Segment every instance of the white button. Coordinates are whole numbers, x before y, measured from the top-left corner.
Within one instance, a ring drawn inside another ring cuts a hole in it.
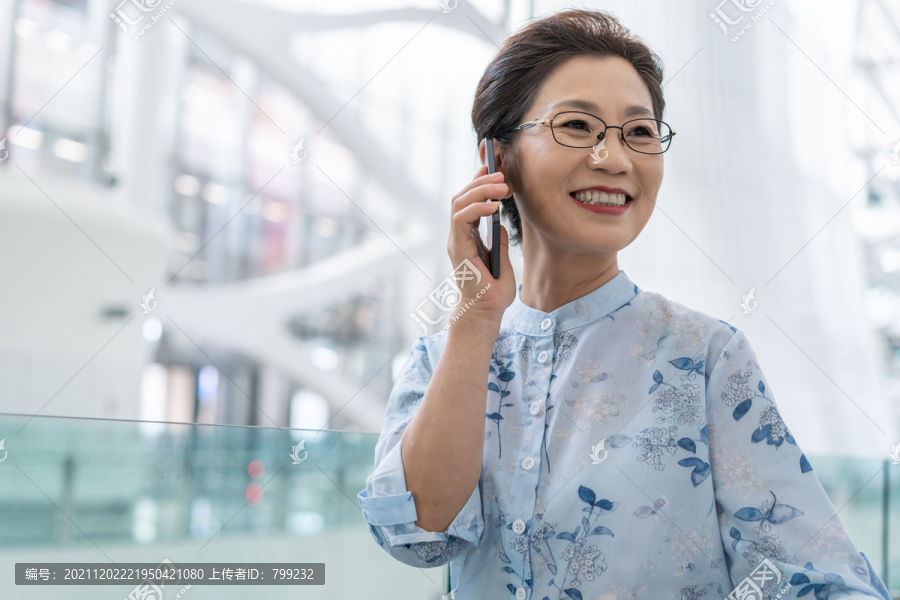
[[[538,358],[538,362],[543,363],[547,362],[548,357],[548,353],[545,351],[543,351],[539,353]]]
[[[525,600],[527,593],[526,589],[523,587],[519,587],[516,591],[516,599],[519,600]]]
[[[552,322],[550,318],[546,318],[542,321],[541,326],[542,330],[546,330],[550,328],[552,324]]]
[[[512,528],[515,533],[520,535],[525,529],[525,522],[521,519],[517,519],[513,524]]]
[[[529,411],[531,415],[536,415],[540,412],[541,408],[541,406],[539,402],[533,402],[530,406]]]
[[[530,457],[526,457],[522,462],[522,465],[523,469],[528,470],[532,469],[535,463],[534,459]]]

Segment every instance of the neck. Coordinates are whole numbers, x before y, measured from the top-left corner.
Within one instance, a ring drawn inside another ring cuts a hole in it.
[[[546,252],[538,253],[532,257],[525,251],[525,262],[520,299],[525,305],[548,313],[595,290],[614,278],[620,271],[617,261],[617,252],[606,254],[599,258],[595,255],[567,256],[563,258]]]

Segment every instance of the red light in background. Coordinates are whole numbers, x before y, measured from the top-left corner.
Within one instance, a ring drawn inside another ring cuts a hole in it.
[[[263,500],[263,487],[259,484],[254,482],[248,485],[246,491],[246,500],[250,506],[257,506],[261,504]]]
[[[265,468],[264,463],[258,460],[252,460],[248,465],[247,470],[249,475],[253,478],[258,478],[262,476],[265,472]]]

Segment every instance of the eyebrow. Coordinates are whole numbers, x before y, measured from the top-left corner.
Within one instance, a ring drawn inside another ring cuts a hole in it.
[[[570,99],[551,105],[551,109],[563,106],[570,106],[587,110],[599,111],[600,107],[595,103],[591,101],[579,99]],[[637,105],[632,105],[625,109],[625,116],[629,117],[634,116],[646,116],[653,117],[653,112],[643,106]]]

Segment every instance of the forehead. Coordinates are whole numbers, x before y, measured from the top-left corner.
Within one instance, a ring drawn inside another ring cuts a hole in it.
[[[554,109],[558,103],[561,108],[571,108],[585,110],[586,106],[561,105],[564,101],[576,99],[595,103],[598,116],[624,115],[627,109],[634,105],[645,107],[647,111],[646,116],[652,116],[652,100],[648,89],[632,65],[626,59],[616,56],[607,57],[577,56],[558,66],[545,81],[540,93],[536,95],[534,108],[542,114]]]

